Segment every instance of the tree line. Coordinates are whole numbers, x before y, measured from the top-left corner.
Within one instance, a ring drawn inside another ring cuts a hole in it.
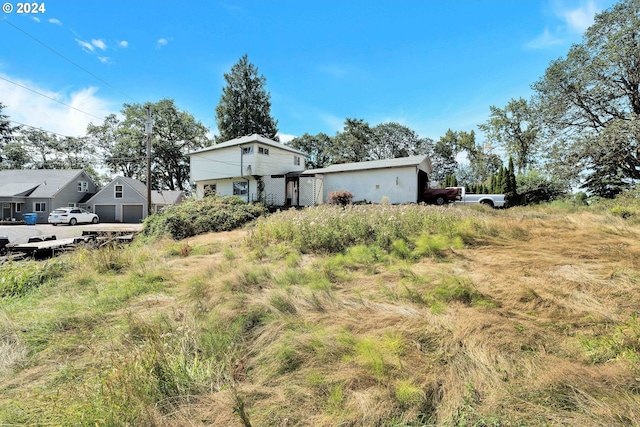
[[[435,172],[431,179],[445,185],[454,176],[457,183],[479,189],[499,189],[506,171],[515,176],[516,194],[535,191],[535,200],[553,199],[578,186],[596,196],[611,197],[632,186],[640,177],[640,19],[640,0],[623,0],[597,15],[592,26],[587,29],[581,43],[572,45],[566,56],[553,61],[532,87],[534,94],[530,99],[512,99],[503,107],[491,106],[489,119],[478,126],[485,139],[478,143],[475,131],[448,131],[436,141],[419,136],[412,129],[397,123],[383,123],[373,126],[359,118],[346,118],[342,131],[335,134],[305,134],[290,141],[289,145],[309,154],[307,168],[320,168],[333,164],[428,154]],[[153,186],[165,189],[188,189],[189,170],[187,152],[231,139],[255,133],[278,141],[277,121],[272,117],[270,95],[265,89],[266,80],[245,54],[224,76],[226,83],[215,111],[219,135],[209,140],[207,128],[185,111],[180,111],[170,99],[144,104],[124,104],[120,117],[111,114],[100,124],[90,124],[84,137],[63,137],[36,129],[12,126],[0,102],[0,168],[84,168],[91,172],[101,168],[130,177],[144,180],[145,139],[144,128],[146,107],[151,106],[154,112],[153,145]],[[512,192],[513,180],[509,178],[505,192]],[[497,151],[510,159],[508,167]]]

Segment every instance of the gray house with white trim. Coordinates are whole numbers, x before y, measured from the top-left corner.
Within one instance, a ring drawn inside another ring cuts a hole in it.
[[[96,185],[86,172],[78,169],[58,170],[40,169],[36,170],[0,170],[0,219],[5,221],[22,220],[22,213],[37,213],[37,223],[46,223],[50,212],[58,207],[83,206],[86,201],[96,193]]]
[[[100,217],[101,222],[139,223],[147,217],[147,189],[146,184],[135,179],[118,176],[86,202],[87,206]],[[168,206],[181,203],[185,197],[183,191],[162,191],[152,190],[151,194],[152,212],[158,212]]]

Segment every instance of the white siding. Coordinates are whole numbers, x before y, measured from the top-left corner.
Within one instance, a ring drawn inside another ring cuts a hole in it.
[[[216,150],[208,151],[190,156],[191,180],[198,183],[205,180],[212,180],[237,176],[241,175],[241,148],[237,146]],[[249,157],[253,156],[245,154],[242,159],[244,168],[251,164]]]
[[[216,194],[219,196],[229,196],[233,195],[233,183],[237,181],[249,181],[248,194],[241,197],[248,201],[255,201],[257,198],[257,181],[251,177],[235,177],[233,178],[201,181],[196,183],[196,195],[198,199],[204,197],[204,185],[215,184],[216,186]]]
[[[208,180],[212,180],[243,176],[259,175],[260,176],[282,174],[294,171],[304,171],[304,160],[301,156],[301,166],[294,165],[294,153],[258,143],[244,144],[243,147],[253,147],[253,153],[242,155],[240,146],[228,147],[190,155],[191,180],[197,183]],[[258,152],[259,147],[268,148],[270,154],[266,155]]]
[[[397,168],[366,170],[324,174],[323,178],[324,184],[324,202],[328,200],[329,193],[335,191],[346,190],[352,193],[354,203],[363,201],[379,203],[383,196],[387,197],[390,203],[417,203],[417,172],[416,167],[405,167]]]

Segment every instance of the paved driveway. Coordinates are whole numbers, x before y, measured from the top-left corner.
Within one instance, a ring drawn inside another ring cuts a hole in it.
[[[7,236],[10,243],[22,244],[28,242],[29,237],[47,235],[55,235],[57,239],[76,237],[81,236],[84,230],[110,230],[129,229],[142,230],[142,224],[129,224],[115,223],[113,224],[83,224],[74,226],[64,225],[54,226],[50,224],[22,225],[0,225],[0,236]]]

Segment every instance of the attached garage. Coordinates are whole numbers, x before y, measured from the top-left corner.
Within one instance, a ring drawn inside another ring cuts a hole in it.
[[[127,223],[140,223],[144,217],[144,209],[143,205],[122,205],[122,222]]]
[[[369,202],[380,203],[384,198],[393,204],[414,203],[422,201],[422,193],[428,184],[429,176],[432,172],[431,164],[427,156],[413,156],[409,157],[363,162],[331,165],[325,168],[309,170],[300,175],[301,194],[305,193],[306,197],[301,197],[300,204],[307,205],[317,203],[327,202],[329,194],[335,191],[346,190],[353,194],[353,202]],[[310,176],[315,176],[316,182],[311,181]]]
[[[116,205],[94,205],[94,212],[99,216],[100,222],[107,223],[112,223],[116,222]]]

